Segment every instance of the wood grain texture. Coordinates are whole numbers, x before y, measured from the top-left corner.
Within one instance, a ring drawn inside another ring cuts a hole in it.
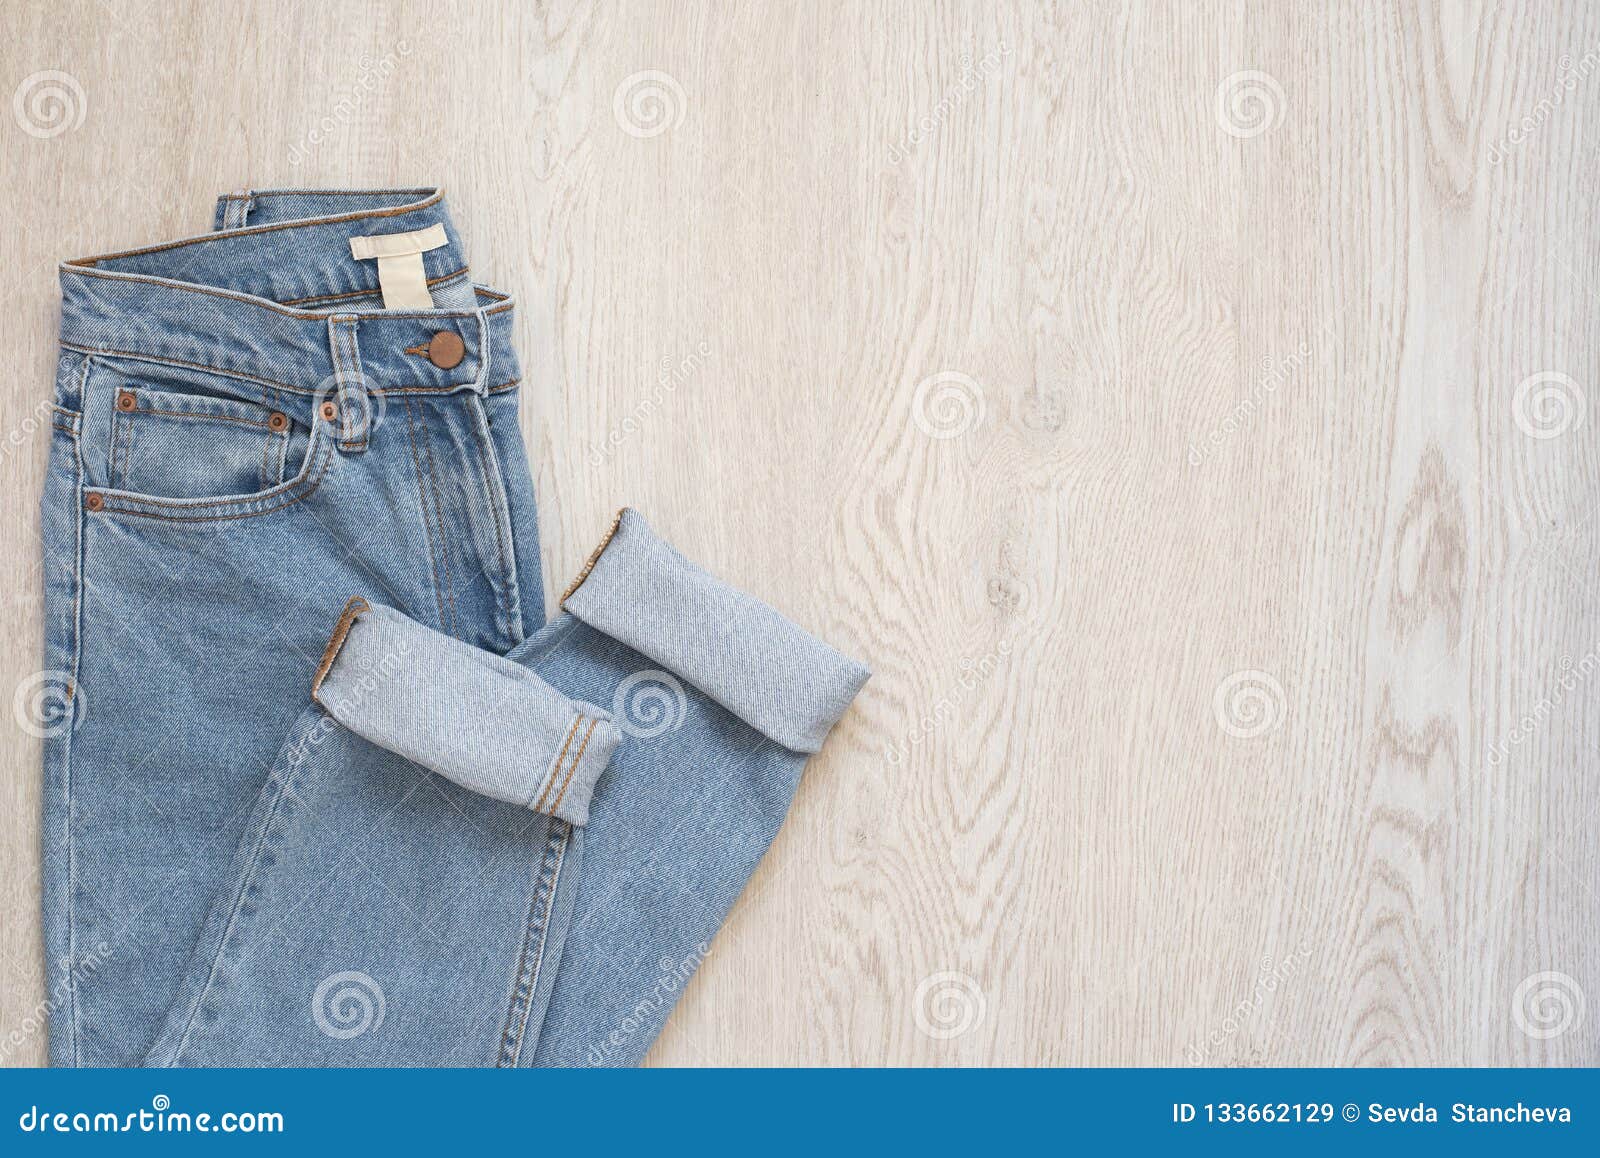
[[[6,695],[38,668],[40,590],[37,506],[47,443],[28,426],[52,381],[58,260],[202,231],[217,192],[288,186],[445,185],[479,277],[519,295],[526,429],[539,492],[548,589],[560,590],[621,502],[636,503],[683,552],[874,666],[876,677],[807,773],[790,818],[651,1055],[656,1063],[1600,1064],[1600,622],[1595,614],[1600,527],[1599,10],[1582,2],[1108,5],[415,3],[233,4],[12,0],[0,44],[0,96],[58,69],[82,86],[63,132],[42,112],[0,110],[0,282],[11,356],[0,394],[6,515],[0,526]],[[37,743],[6,712],[1,826],[0,1033],[10,1063],[42,1061]]]

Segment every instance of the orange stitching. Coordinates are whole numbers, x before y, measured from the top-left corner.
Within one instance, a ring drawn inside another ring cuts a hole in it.
[[[173,411],[153,408],[141,408],[129,414],[145,414],[185,419],[202,419],[228,422],[271,429],[267,422],[230,416],[196,412]]]
[[[77,266],[93,266],[101,262],[162,252],[199,243],[276,231],[291,228],[306,228],[364,219],[398,216],[432,206],[443,198],[443,190],[437,190],[424,200],[388,209],[357,211],[348,214],[305,219],[268,225],[224,230],[149,247],[71,260],[65,264]]]
[[[618,511],[609,530],[595,550],[590,555],[576,579],[563,593],[558,603],[558,607],[564,607],[565,603],[578,589],[589,576],[598,562],[600,557],[617,532],[627,508],[623,508]]]
[[[147,353],[112,349],[86,347],[61,340],[60,346],[80,353],[108,358],[121,357],[157,364],[169,364],[216,373],[221,376],[236,378],[300,395],[316,395],[321,391],[257,376],[243,371]],[[448,394],[457,392],[458,384],[446,384],[437,386],[408,386],[374,387],[372,392],[385,395],[409,393],[428,394]],[[520,385],[520,378],[514,378],[488,389],[487,393],[500,393]],[[58,408],[62,413],[71,415],[77,412]],[[319,315],[325,321],[327,316]]]
[[[484,482],[485,497],[491,508],[497,543],[497,564],[500,574],[491,583],[498,613],[504,614],[507,626],[511,626],[509,596],[503,608],[500,588],[508,570],[506,547],[500,523],[500,509],[496,502],[496,493],[490,482],[488,471],[488,458],[493,456],[492,444],[486,444],[484,432],[478,427],[482,417],[481,403],[472,407],[474,412],[468,424],[479,447],[480,476]],[[514,570],[510,577],[512,584],[516,581]],[[509,522],[509,507],[505,513]]]
[[[68,262],[60,266],[64,271],[76,275],[137,282],[156,285],[166,290],[200,293],[238,302],[309,321],[326,321],[328,315],[319,311],[294,309],[258,296],[218,289],[156,276],[126,273],[121,271],[100,271]],[[444,312],[438,311],[418,312],[384,311],[384,318],[415,318],[432,319],[455,318],[465,319],[475,316],[477,311],[458,311]],[[513,308],[512,299],[505,299],[505,304],[485,312],[490,315]]]
[[[429,543],[429,563],[435,590],[441,628],[447,629],[444,603],[439,578],[438,561],[435,551],[435,538],[428,494],[423,478],[421,464],[416,445],[415,419],[411,402],[408,398],[404,403],[407,415],[409,440],[417,479],[425,530]]]
[[[532,806],[535,811],[543,811],[543,803],[555,781],[556,777],[560,770],[571,741],[583,719],[581,712],[575,718],[557,760],[554,764],[544,789],[536,803]]]
[[[433,497],[436,522],[439,528],[438,542],[442,563],[444,590],[449,610],[449,621],[453,635],[458,621],[450,570],[448,538],[445,527],[441,494],[438,484],[431,444],[425,429],[422,440],[423,456],[426,460],[429,484]]]
[[[408,195],[419,196],[443,191],[433,187],[377,189],[282,189],[223,194],[220,199],[234,200],[247,199],[262,199],[270,197],[298,196]]]
[[[550,809],[552,815],[556,813],[560,806],[561,802],[585,751],[590,738],[598,723],[598,719],[593,719],[571,766],[568,770],[566,779],[563,783],[562,787]]]
[[[370,604],[362,596],[356,595],[349,599],[333,631],[312,681],[311,694],[312,700],[325,708],[318,696],[322,684],[358,616],[371,610]]]
[[[288,305],[302,305],[308,303],[338,300],[366,296],[375,296],[381,293],[381,288],[372,288],[345,292],[289,299],[286,299],[279,304]],[[464,266],[454,272],[440,275],[426,280],[427,286],[432,287],[445,281],[467,274],[470,267]]]
[[[126,483],[126,463],[131,445],[132,429],[121,412],[117,411],[112,415],[112,439],[111,454],[108,469],[119,487]]]
[[[314,493],[331,465],[333,449],[330,444],[325,454],[322,468],[313,478],[309,478],[310,485],[301,493],[283,503],[260,510],[224,515],[201,514],[187,517],[159,514],[152,511],[106,505],[101,508],[103,512],[169,521],[195,523],[223,521],[230,521],[273,513],[302,501]],[[135,500],[141,504],[183,509],[184,504],[145,498]],[[288,494],[293,487],[305,485],[306,480],[295,480],[278,489]],[[262,496],[251,496],[237,501],[261,501]],[[205,510],[219,505],[220,500],[199,508]]]
[[[240,496],[235,498],[219,498],[211,500],[204,500],[200,503],[171,500],[154,497],[136,496],[129,500],[144,505],[151,505],[187,509],[215,505],[237,505],[260,501],[273,497],[277,497],[277,493],[289,491],[306,481],[307,471],[305,476],[299,476],[278,487],[260,494]],[[326,448],[325,459],[332,454],[331,445]]]

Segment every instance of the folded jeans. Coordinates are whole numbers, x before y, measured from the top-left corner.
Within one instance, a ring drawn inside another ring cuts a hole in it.
[[[63,1065],[617,1065],[641,1060],[783,819],[804,765],[868,677],[865,669],[686,561],[625,510],[558,614],[545,622],[533,488],[516,416],[520,386],[509,297],[471,282],[459,238],[437,190],[293,191],[224,197],[212,234],[62,265],[62,344],[43,512],[46,677],[62,705],[44,724],[44,894],[52,1062]],[[402,251],[411,268],[402,287],[355,254]]]

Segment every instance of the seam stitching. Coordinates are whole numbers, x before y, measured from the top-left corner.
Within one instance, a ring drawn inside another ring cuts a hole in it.
[[[598,723],[598,719],[592,719],[583,741],[578,750],[568,771],[559,793],[551,807],[551,814],[557,813],[567,790],[582,759],[587,746]]]
[[[111,513],[183,523],[196,523],[230,521],[273,513],[296,504],[313,494],[328,471],[334,451],[331,442],[324,454],[323,464],[319,472],[308,480],[309,486],[285,502],[259,510],[228,514],[203,514],[188,516],[167,515],[145,510],[107,504],[101,507],[101,513]],[[163,504],[158,505],[182,508],[181,504]],[[140,499],[140,503],[154,503],[156,500]]]
[[[544,902],[543,913],[537,912],[540,895],[536,892],[530,916],[526,948],[532,948],[533,934],[536,926],[539,933],[537,946],[530,961],[524,967],[528,974],[525,982],[519,975],[516,997],[522,1002],[521,1016],[513,1041],[507,1042],[510,1047],[510,1068],[519,1065],[522,1046],[525,1040],[532,1006],[538,987],[554,901],[558,891],[571,827],[554,818],[550,822],[551,832],[541,866],[539,880]],[[544,882],[547,864],[549,880],[547,888]],[[555,863],[549,866],[553,850]],[[526,997],[521,996],[525,985]]]
[[[348,600],[334,628],[314,675],[311,687],[311,699],[326,710],[319,696],[321,687],[339,653],[342,649],[355,622],[361,614],[370,612],[371,606],[363,596],[355,595]]]
[[[497,557],[496,575],[490,584],[495,596],[496,611],[501,620],[500,629],[505,636],[515,641],[521,634],[513,630],[512,623],[520,621],[520,605],[515,616],[512,607],[516,577],[510,570],[504,535],[501,525],[502,493],[497,491],[490,479],[489,460],[494,454],[491,444],[486,443],[484,433],[480,426],[483,420],[481,401],[471,404],[467,424],[471,429],[478,446],[478,463],[496,539]],[[500,476],[499,461],[495,458],[495,476]],[[504,511],[509,522],[509,508]]]
[[[442,627],[454,636],[457,632],[458,618],[451,575],[449,544],[444,522],[442,491],[439,487],[434,458],[426,424],[422,428],[421,444],[426,465],[429,491],[432,496],[435,523],[438,528],[438,547],[441,559],[445,608],[441,608]],[[448,608],[448,619],[444,619],[444,611]]]
[[[408,420],[408,435],[417,483],[425,534],[428,541],[428,551],[430,570],[436,598],[439,623],[443,629],[446,625],[445,605],[439,577],[438,545],[436,541],[429,494],[416,444],[416,422],[411,400],[406,398],[403,402]]]
[[[381,295],[381,287],[367,289],[363,289],[296,298],[286,299],[279,303],[283,305],[302,305],[308,303],[342,300],[361,297]],[[425,284],[431,288],[452,279],[462,277],[470,272],[469,267],[463,266],[457,270],[425,279]]]
[[[540,794],[538,800],[532,806],[535,811],[544,812],[543,804],[562,767],[573,737],[582,721],[583,713],[578,713],[574,719],[562,748],[553,765],[545,781],[544,789]]]
[[[557,606],[564,607],[566,602],[581,586],[589,577],[602,555],[617,533],[627,508],[623,508],[616,513],[611,526],[599,544],[590,555],[576,578],[563,593]]]
[[[152,246],[69,260],[66,265],[91,267],[100,262],[164,252],[197,244],[246,236],[252,236],[294,228],[307,228],[337,224],[361,219],[392,217],[430,207],[442,200],[443,190],[435,190],[431,196],[411,204],[383,209],[350,212],[346,214],[309,218],[266,225],[219,231]]]

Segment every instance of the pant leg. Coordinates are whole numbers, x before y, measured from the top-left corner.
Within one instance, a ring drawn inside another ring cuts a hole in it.
[[[577,904],[533,1065],[634,1065],[643,1058],[784,819],[804,766],[868,678],[866,669],[808,635],[765,605],[738,592],[690,564],[655,535],[635,512],[626,510],[563,603],[565,613],[513,654],[571,697],[608,705],[626,737],[591,799]]]
[[[567,601],[594,622],[565,613],[505,659],[446,637],[366,599],[353,599],[336,626],[310,689],[315,699],[284,746],[240,843],[229,884],[213,909],[150,1064],[475,1065],[624,1064],[642,1057],[784,817],[802,766],[866,678],[864,670],[682,560],[629,511],[587,575],[585,598]]]
[[[589,798],[621,737],[605,711],[560,694],[523,666],[429,629],[389,608],[358,597],[349,601],[306,691],[310,701],[276,758],[194,950],[159,1040],[145,1061],[151,1065],[518,1065],[538,1031],[570,913]]]

